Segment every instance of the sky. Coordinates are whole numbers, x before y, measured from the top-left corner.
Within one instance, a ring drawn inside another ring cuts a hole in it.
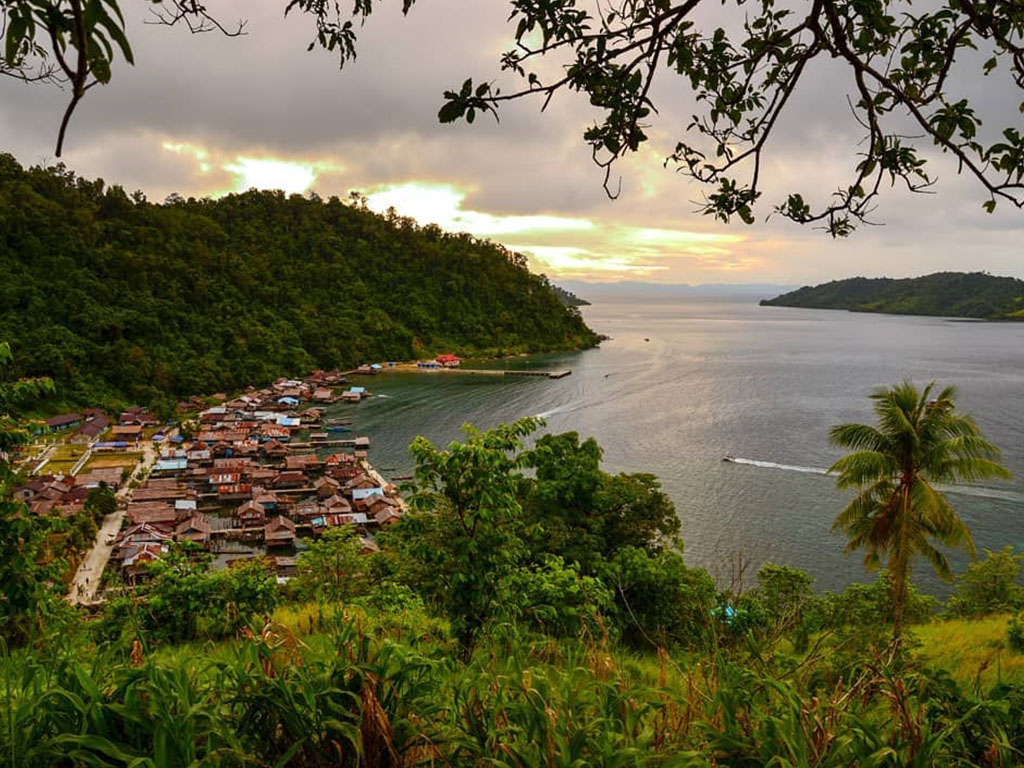
[[[207,5],[223,20],[246,19],[246,35],[232,38],[146,24],[146,3],[123,1],[136,66],[117,62],[111,84],[91,90],[73,118],[62,161],[80,175],[143,190],[152,201],[176,192],[185,196],[214,196],[255,187],[344,196],[360,190],[375,210],[391,208],[420,221],[498,241],[529,256],[531,268],[555,279],[607,282],[809,284],[856,275],[905,277],[943,270],[981,270],[1024,278],[1024,214],[1001,207],[994,216],[981,211],[981,189],[940,156],[931,168],[939,178],[934,195],[911,195],[898,189],[884,192],[876,221],[844,241],[765,214],[791,190],[821,201],[849,176],[860,135],[846,105],[847,74],[827,62],[811,70],[771,142],[763,175],[769,180],[756,224],[722,224],[696,212],[702,188],[663,165],[693,110],[687,82],[666,71],[653,91],[660,110],[650,129],[651,143],[614,169],[621,178],[620,197],[610,201],[582,136],[595,114],[579,94],[560,94],[542,115],[537,102],[506,104],[499,122],[480,116],[474,124],[440,125],[435,117],[444,93],[467,78],[498,78],[498,59],[512,39],[507,0],[420,0],[406,18],[397,0],[384,1],[360,33],[357,61],[340,72],[333,54],[305,50],[313,34],[310,19],[283,16],[284,0],[215,0]],[[53,163],[54,138],[67,95],[53,87],[29,86],[0,77],[0,147],[28,165]],[[1013,94],[993,80],[974,93],[984,107],[1020,123]]]

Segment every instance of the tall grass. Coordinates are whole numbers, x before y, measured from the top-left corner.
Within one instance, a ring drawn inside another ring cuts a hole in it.
[[[913,632],[920,643],[919,655],[932,667],[947,671],[961,686],[989,688],[1000,683],[1024,684],[1024,654],[1014,652],[1007,644],[1008,613],[976,618],[938,621],[913,627]]]
[[[308,606],[278,610],[274,620],[248,629],[232,642],[159,650],[147,655],[138,644],[130,652],[59,645],[51,650],[5,654],[0,659],[0,763],[11,768],[43,766],[135,766],[145,768],[200,766],[455,766],[527,768],[722,766],[990,766],[1022,763],[1024,688],[1010,685],[965,687],[945,672],[933,673],[893,648],[874,649],[851,661],[819,648],[807,657],[765,660],[742,648],[710,647],[687,658],[621,652],[602,639],[554,640],[507,625],[495,627],[466,664],[456,660],[457,648],[415,610],[384,618],[358,608],[330,611]]]

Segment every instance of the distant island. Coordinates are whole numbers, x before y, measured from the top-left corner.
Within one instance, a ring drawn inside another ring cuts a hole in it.
[[[1001,320],[1024,320],[1024,280],[995,276],[982,272],[963,273],[955,272],[940,272],[920,277],[900,279],[859,277],[834,281],[811,287],[807,286],[761,302],[760,306],[779,306],[824,309],[840,309],[862,312]]]

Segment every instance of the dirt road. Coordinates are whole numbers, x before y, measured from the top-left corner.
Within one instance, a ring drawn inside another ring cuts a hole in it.
[[[137,466],[132,476],[115,495],[118,500],[118,509],[103,520],[95,543],[83,560],[71,584],[68,599],[72,605],[91,605],[102,601],[98,595],[102,574],[112,553],[114,539],[121,528],[132,491],[131,481],[137,479],[155,463],[159,455],[158,447],[148,440],[142,445],[143,459]],[[176,429],[168,433],[168,437],[178,433]]]

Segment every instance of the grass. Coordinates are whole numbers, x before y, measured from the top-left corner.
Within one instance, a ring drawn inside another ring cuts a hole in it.
[[[58,474],[68,475],[77,463],[77,460],[61,460],[57,461],[51,460],[43,468],[42,473],[51,475]]]
[[[73,444],[59,444],[54,450],[49,460],[43,469],[43,474],[70,474],[86,450],[84,446]]]
[[[85,452],[85,446],[72,444],[63,444],[57,446],[51,458],[55,461],[65,461],[72,460],[77,461]]]
[[[931,666],[948,671],[960,685],[970,688],[979,682],[985,689],[1000,681],[1011,683],[1024,683],[1024,654],[1016,653],[1008,647],[1006,639],[1009,614],[1003,614],[971,619],[953,619],[915,626],[912,632],[923,643],[919,653]]]
[[[87,472],[93,469],[116,467],[131,467],[138,463],[144,454],[136,452],[125,452],[123,453],[107,453],[94,455],[87,463],[83,471]]]

